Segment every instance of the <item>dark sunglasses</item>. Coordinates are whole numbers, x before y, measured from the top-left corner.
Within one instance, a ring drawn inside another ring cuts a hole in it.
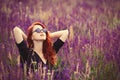
[[[33,30],[33,34],[35,32],[40,33],[42,30],[45,34],[47,31],[48,30],[44,28],[42,29],[37,28],[34,32]]]

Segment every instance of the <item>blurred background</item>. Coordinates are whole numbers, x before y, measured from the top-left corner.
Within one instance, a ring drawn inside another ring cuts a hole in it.
[[[38,21],[39,21],[46,25],[48,29],[52,32],[59,30],[68,29],[70,30],[69,38],[68,39],[60,50],[58,54],[59,59],[58,62],[59,62],[58,69],[63,72],[65,77],[68,77],[61,80],[119,80],[120,78],[120,1],[118,0],[0,0],[0,66],[0,80],[19,80],[21,76],[19,74],[18,67],[16,67],[18,64],[19,59],[19,55],[17,47],[16,47],[14,39],[12,30],[15,26],[19,25],[22,30],[26,33],[27,33],[27,29],[33,22]],[[60,80],[59,77],[58,80]]]

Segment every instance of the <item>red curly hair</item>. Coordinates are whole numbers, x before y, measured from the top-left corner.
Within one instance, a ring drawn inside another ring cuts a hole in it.
[[[55,65],[56,63],[56,59],[57,59],[55,51],[52,46],[52,41],[51,40],[48,32],[46,32],[46,39],[43,43],[43,51],[44,55],[43,53],[45,59],[49,61],[48,62],[52,65]],[[27,41],[28,45],[29,48],[33,48],[34,46],[32,38],[31,39],[32,35],[33,27],[36,25],[40,25],[41,27],[46,28],[46,26],[39,22],[34,22],[28,29]]]

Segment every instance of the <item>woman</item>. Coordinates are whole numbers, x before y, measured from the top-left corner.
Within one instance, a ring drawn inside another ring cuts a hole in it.
[[[33,68],[37,70],[38,68],[38,64],[41,63],[42,63],[42,66],[47,66],[51,65],[52,66],[56,65],[56,60],[57,62],[56,58],[57,60],[56,54],[63,45],[66,40],[68,36],[68,30],[63,30],[51,33],[48,30],[47,32],[46,26],[39,22],[34,22],[28,29],[28,33],[26,37],[25,33],[18,27],[15,27],[13,30],[16,43],[17,46],[19,50],[20,54],[20,60],[22,64],[27,63],[27,67],[28,69],[30,68],[34,69]],[[52,45],[51,39],[54,38],[58,38]],[[35,63],[36,61],[36,65],[34,67],[33,63]]]

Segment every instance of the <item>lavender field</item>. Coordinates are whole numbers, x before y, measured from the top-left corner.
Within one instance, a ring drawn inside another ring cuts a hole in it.
[[[12,31],[15,26],[19,25],[22,30],[26,33],[27,33],[27,29],[31,24],[32,23],[36,21],[39,21],[45,24],[50,31],[53,32],[58,30],[69,29],[70,33],[68,38],[64,45],[60,50],[58,53],[58,65],[56,66],[58,71],[62,73],[56,75],[58,76],[57,80],[120,80],[120,1],[118,0],[0,0],[0,80],[26,80],[26,75],[21,71],[19,63],[19,53],[14,40],[13,33]],[[43,79],[41,79],[39,74],[35,74],[33,78],[28,80],[52,80],[52,72],[48,71],[44,74],[47,76]],[[54,76],[54,71],[53,74]]]

